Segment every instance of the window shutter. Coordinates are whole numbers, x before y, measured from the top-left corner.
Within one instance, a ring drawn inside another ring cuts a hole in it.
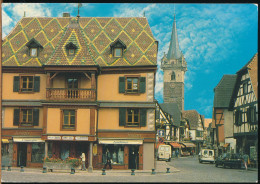
[[[140,77],[140,84],[139,82],[140,86],[140,93],[145,93],[146,89],[146,78],[144,77]]]
[[[14,126],[18,126],[19,125],[20,115],[20,109],[14,109],[14,113],[13,124]]]
[[[13,88],[13,92],[19,92],[20,84],[20,77],[18,76],[14,76]]]
[[[119,77],[119,93],[125,93],[125,77]]]
[[[125,126],[126,122],[126,108],[119,108],[119,126]]]
[[[34,92],[39,92],[40,90],[40,77],[39,76],[35,76],[34,79]]]
[[[147,116],[147,109],[140,109],[140,125],[141,127],[145,127],[146,126]]]
[[[235,123],[238,127],[239,123],[239,111],[238,109],[235,113]]]
[[[33,109],[33,126],[38,126],[39,124],[39,109]]]

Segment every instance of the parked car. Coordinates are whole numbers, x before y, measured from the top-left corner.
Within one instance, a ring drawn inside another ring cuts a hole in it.
[[[171,161],[171,152],[172,154],[171,150],[171,146],[169,145],[159,145],[158,149],[158,153],[157,160],[164,160]]]
[[[241,166],[243,162],[241,155],[237,154],[223,153],[225,154],[220,155],[215,161],[215,165],[216,167],[221,166],[223,166],[225,169],[226,167],[233,168],[241,168]]]
[[[201,149],[200,153],[199,154],[199,163],[206,162],[214,163],[215,162],[215,158],[214,151],[213,149]]]

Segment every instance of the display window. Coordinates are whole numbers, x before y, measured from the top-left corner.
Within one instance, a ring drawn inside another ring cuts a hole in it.
[[[31,162],[34,163],[43,163],[44,155],[44,143],[32,143],[32,149]]]
[[[102,160],[103,164],[105,164],[107,160],[107,157],[110,157],[111,163],[112,164],[124,164],[124,146],[120,145],[104,145],[102,151],[103,155],[102,153]]]

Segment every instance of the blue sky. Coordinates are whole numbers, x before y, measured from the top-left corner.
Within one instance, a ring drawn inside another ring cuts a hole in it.
[[[185,110],[189,110],[194,109],[207,118],[212,118],[212,111],[214,95],[213,90],[221,79],[224,74],[234,74],[248,62],[258,50],[258,7],[253,4],[175,4],[175,8],[179,45],[184,55],[188,66],[188,70],[185,75]],[[142,17],[144,11],[149,23],[155,38],[159,41],[158,60],[158,70],[156,76],[155,98],[161,103],[163,102],[163,73],[160,67],[162,57],[164,52],[168,52],[173,20],[174,8],[174,4],[139,4],[114,3],[108,4],[104,3],[100,4],[92,3],[91,4],[83,3],[83,6],[80,10],[80,16],[85,17]],[[26,10],[26,17],[34,16],[41,17],[61,17],[63,12],[69,12],[73,17],[77,16],[77,4],[57,3],[42,4],[16,3],[3,3],[3,38],[14,28],[15,24],[19,21]]]

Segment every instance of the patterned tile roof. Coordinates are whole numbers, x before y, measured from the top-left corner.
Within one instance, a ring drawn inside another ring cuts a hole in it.
[[[229,106],[230,101],[232,96],[233,90],[234,89],[237,77],[237,75],[224,75],[218,84],[214,89],[214,98],[213,107],[216,108],[228,108]]]
[[[80,17],[78,24],[76,18],[72,17],[61,17],[57,18],[45,17],[25,17],[20,20],[12,31],[4,38],[2,46],[2,66],[32,66],[53,65],[88,65],[111,66],[126,66],[149,65],[157,65],[157,43],[152,33],[146,17],[123,18],[111,17]],[[127,48],[124,52],[122,58],[114,58],[111,53],[110,44],[116,40],[119,39],[125,44]],[[26,45],[33,38],[40,44],[43,46],[38,55],[38,57],[31,57],[28,55],[29,51]],[[70,42],[71,42],[78,47],[74,56],[68,56],[64,47]]]
[[[182,118],[187,119],[189,124],[189,126],[191,130],[195,130],[197,129],[200,116],[200,114],[195,110],[185,110],[187,111],[182,111]]]

